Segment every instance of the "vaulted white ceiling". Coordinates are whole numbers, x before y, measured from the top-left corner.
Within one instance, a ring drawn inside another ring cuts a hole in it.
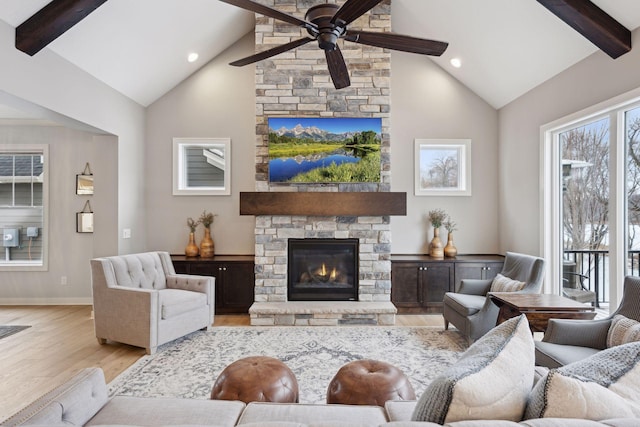
[[[149,105],[251,30],[254,24],[253,14],[216,0],[109,0],[86,18],[46,47],[142,105]],[[395,32],[420,37],[448,41],[450,46],[441,58],[425,57],[425,61],[433,60],[495,108],[500,108],[546,80],[598,50],[594,45],[534,0],[392,0],[392,25]],[[591,0],[631,31],[640,26],[640,7],[637,0]],[[0,19],[15,27],[46,5],[50,0],[3,0],[0,10]],[[187,63],[186,56],[195,50],[201,57],[194,63]],[[448,63],[452,57],[459,57],[463,65],[457,70]]]

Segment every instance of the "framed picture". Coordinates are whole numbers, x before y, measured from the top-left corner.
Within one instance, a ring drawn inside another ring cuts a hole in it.
[[[289,183],[304,184],[331,183],[380,182],[382,135],[382,118],[367,118],[323,117],[319,118],[303,117],[269,117],[268,121],[269,133],[268,139],[269,169],[269,183]]]
[[[93,233],[93,212],[78,212],[76,215],[76,224],[78,233]]]
[[[471,140],[467,139],[415,139],[415,196],[471,196]]]
[[[230,138],[173,138],[173,195],[230,195],[231,165]]]
[[[76,177],[76,195],[94,195],[94,184],[93,175],[77,174]]]

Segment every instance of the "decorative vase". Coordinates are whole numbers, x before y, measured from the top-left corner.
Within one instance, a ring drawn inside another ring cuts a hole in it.
[[[434,228],[434,236],[431,241],[430,246],[429,255],[434,258],[444,258],[444,254],[443,245],[441,240],[439,236],[439,228]]]
[[[205,234],[201,242],[200,247],[200,254],[201,258],[210,258],[214,256],[214,242],[211,236],[209,228],[205,228]]]
[[[195,242],[194,232],[190,232],[189,236],[189,240],[188,244],[185,249],[185,255],[188,257],[194,257],[198,256],[199,252],[199,249]]]
[[[446,246],[444,248],[444,253],[445,257],[456,257],[457,253],[457,249],[454,244],[453,241],[453,235],[450,231],[448,234],[448,238]]]

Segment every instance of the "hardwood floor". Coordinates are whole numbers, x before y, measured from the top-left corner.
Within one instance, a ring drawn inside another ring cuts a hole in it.
[[[99,346],[93,332],[93,321],[91,317],[91,306],[0,306],[0,325],[30,325],[30,328],[0,340],[0,421],[14,413],[41,395],[68,379],[81,369],[87,367],[101,367],[104,371],[108,383],[146,353],[144,349],[116,343]],[[395,322],[399,326],[443,326],[442,315],[398,315]],[[214,327],[227,326],[249,326],[249,315],[216,315]]]

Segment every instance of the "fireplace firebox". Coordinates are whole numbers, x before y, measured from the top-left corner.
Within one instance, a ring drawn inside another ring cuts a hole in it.
[[[358,257],[359,239],[288,239],[288,301],[358,301]]]

